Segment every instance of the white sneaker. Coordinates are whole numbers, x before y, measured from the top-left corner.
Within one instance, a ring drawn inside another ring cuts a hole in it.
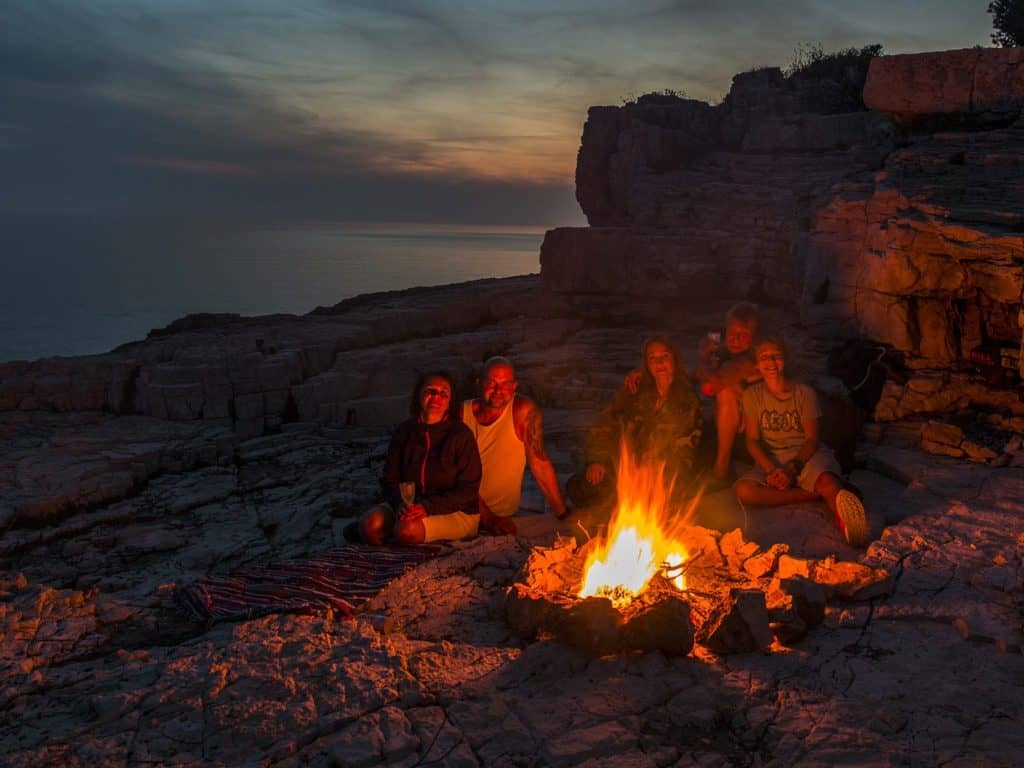
[[[852,546],[860,548],[866,547],[870,540],[868,523],[864,506],[859,497],[850,490],[844,489],[837,494],[835,501],[837,523],[847,542]]]

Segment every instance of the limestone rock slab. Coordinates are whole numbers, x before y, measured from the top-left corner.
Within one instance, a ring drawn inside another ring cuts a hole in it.
[[[870,109],[890,115],[898,120],[908,122],[923,116],[954,113],[978,113],[991,110],[1019,109],[1024,103],[1024,75],[1022,69],[1024,54],[1020,48],[967,49],[949,51],[882,56],[871,60],[863,96],[865,103]]]

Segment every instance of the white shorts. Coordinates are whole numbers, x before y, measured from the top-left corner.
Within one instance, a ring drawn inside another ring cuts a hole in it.
[[[459,511],[450,514],[434,515],[428,515],[422,519],[425,534],[424,543],[438,541],[457,540],[476,536],[479,528],[479,513],[469,514]],[[380,511],[386,516],[385,529],[390,532],[394,529],[397,521],[397,514],[391,505],[386,502],[380,502],[371,511]]]
[[[459,511],[453,513],[438,515],[429,515],[422,519],[425,533],[425,542],[459,540],[476,536],[478,532],[480,515],[476,513],[470,514]]]
[[[830,472],[838,476],[841,475],[841,470],[831,450],[824,446],[820,446],[817,450],[805,464],[802,470],[796,479],[796,485],[802,489],[813,493],[819,476],[825,472]],[[766,473],[756,465],[752,470],[744,475],[740,480],[750,480],[766,486]],[[800,449],[800,447],[774,454],[777,461],[784,464],[796,457]]]

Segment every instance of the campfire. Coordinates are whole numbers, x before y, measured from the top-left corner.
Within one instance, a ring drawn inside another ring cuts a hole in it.
[[[776,544],[765,550],[746,540],[738,529],[725,535],[685,522],[699,499],[691,499],[685,509],[674,501],[672,478],[665,478],[662,465],[644,463],[623,449],[617,474],[617,503],[604,533],[578,547],[576,538],[559,537],[551,547],[534,547],[517,583],[508,589],[505,606],[507,621],[516,632],[528,640],[553,637],[594,655],[626,651],[659,651],[671,655],[688,655],[696,644],[718,654],[768,650],[775,642],[793,643],[824,619],[826,599],[834,595],[852,599],[866,599],[888,593],[893,579],[887,571],[852,562],[806,560],[790,556],[786,544]]]
[[[670,533],[678,525],[673,523],[671,506],[672,480],[665,481],[663,464],[647,465],[637,462],[628,450],[623,449],[617,475],[618,503],[610,522],[607,536],[592,548],[586,559],[582,586],[578,597],[607,596],[616,607],[625,605],[639,596],[656,575],[667,577],[680,590],[686,589],[683,571],[686,554],[685,546]]]

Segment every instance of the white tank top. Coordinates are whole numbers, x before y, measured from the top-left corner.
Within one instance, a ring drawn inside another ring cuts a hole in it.
[[[482,464],[482,479],[479,492],[480,496],[496,516],[511,516],[518,510],[526,461],[526,454],[524,445],[515,432],[513,417],[514,399],[491,425],[481,425],[474,415],[471,400],[463,403],[463,421],[475,436]]]

